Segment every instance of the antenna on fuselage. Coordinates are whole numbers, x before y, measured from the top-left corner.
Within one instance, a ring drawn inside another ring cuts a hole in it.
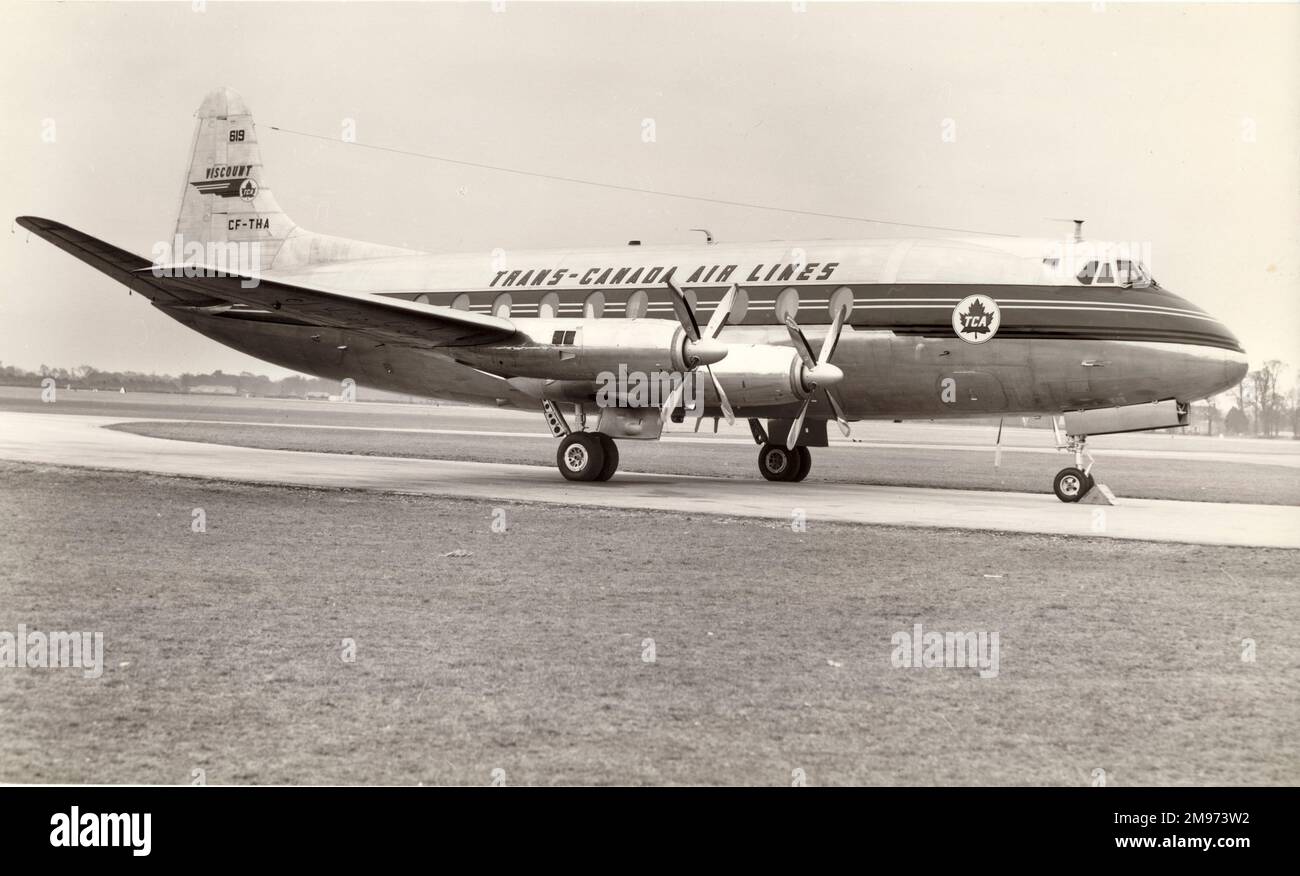
[[[1073,239],[1075,243],[1083,241],[1083,229],[1084,219],[1073,219],[1053,218],[1049,217],[1047,221],[1058,222],[1071,222],[1074,227],[1074,234]]]
[[[714,243],[714,237],[708,229],[700,228],[693,228],[689,231],[699,232],[704,234],[706,238],[706,245]]]

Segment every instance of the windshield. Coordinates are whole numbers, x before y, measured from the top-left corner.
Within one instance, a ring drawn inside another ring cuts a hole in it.
[[[1158,285],[1148,271],[1140,262],[1130,259],[1116,259],[1113,263],[1108,260],[1093,259],[1084,264],[1075,277],[1084,285],[1107,285],[1122,288],[1145,288]]]

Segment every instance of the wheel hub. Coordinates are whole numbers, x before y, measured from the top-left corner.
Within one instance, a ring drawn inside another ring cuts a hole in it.
[[[579,472],[585,468],[588,462],[589,456],[586,448],[579,444],[573,443],[565,452],[564,457],[565,465],[570,471]]]

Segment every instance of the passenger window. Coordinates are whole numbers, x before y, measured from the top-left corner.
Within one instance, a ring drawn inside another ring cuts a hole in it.
[[[452,308],[457,310],[468,311],[470,310],[470,298],[468,294],[463,293],[455,297],[452,303]]]
[[[648,294],[643,290],[636,290],[629,297],[625,309],[625,315],[627,318],[634,319],[644,318],[648,312]]]
[[[559,314],[559,296],[554,292],[549,292],[544,295],[539,305],[539,317],[545,319],[556,318]]]
[[[732,324],[739,324],[744,320],[748,310],[749,300],[747,292],[742,288],[738,288],[736,293],[728,320]]]
[[[508,293],[501,293],[495,300],[493,304],[492,311],[493,315],[499,318],[505,319],[509,318],[512,305],[512,296]]]
[[[605,303],[605,295],[598,291],[593,293],[585,300],[583,314],[585,318],[594,319],[598,319],[602,316]]]
[[[774,306],[774,314],[778,323],[783,323],[787,317],[796,317],[800,307],[798,291],[792,287],[784,289],[777,297]]]

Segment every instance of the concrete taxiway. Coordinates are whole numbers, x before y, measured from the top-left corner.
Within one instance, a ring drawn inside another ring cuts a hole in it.
[[[808,520],[1116,538],[1200,544],[1300,548],[1300,507],[1130,499],[1112,507],[1061,504],[1052,495],[817,483],[783,484],[749,480],[621,473],[608,483],[578,484],[565,481],[553,467],[269,450],[154,438],[103,428],[130,418],[0,412],[0,459],[265,484],[370,490],[500,501],[522,501],[790,520],[799,509]]]

